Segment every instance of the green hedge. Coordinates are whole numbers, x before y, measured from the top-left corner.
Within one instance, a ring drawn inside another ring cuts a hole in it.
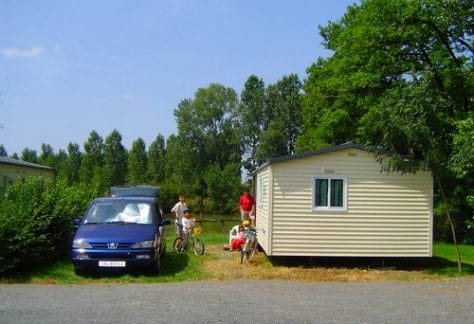
[[[93,191],[85,187],[68,187],[63,183],[36,177],[32,177],[17,181],[9,185],[6,196],[1,199],[0,208],[0,274],[27,271],[32,267],[49,262],[68,255],[73,231],[72,220],[81,216],[86,208],[88,203],[96,195]]]

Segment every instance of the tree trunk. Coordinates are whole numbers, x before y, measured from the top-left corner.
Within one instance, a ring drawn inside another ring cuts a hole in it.
[[[452,220],[451,214],[449,208],[446,208],[447,217],[449,222],[452,234],[454,246],[455,246],[457,257],[458,270],[461,275],[462,272],[462,267],[460,251],[458,246],[456,237],[454,224]],[[447,206],[447,200],[443,189],[441,185],[441,182],[439,178],[440,177],[436,177],[441,195],[444,202],[445,206]]]

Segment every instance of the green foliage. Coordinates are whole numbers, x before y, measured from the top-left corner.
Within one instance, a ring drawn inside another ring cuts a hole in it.
[[[55,155],[54,150],[51,146],[51,145],[43,143],[41,146],[40,154],[38,158],[38,163],[44,165],[54,168],[56,166],[55,159]]]
[[[237,93],[232,89],[218,84],[211,84],[208,88],[197,89],[193,99],[182,100],[175,112],[178,128],[178,135],[172,139],[171,144],[168,148],[167,155],[176,162],[171,164],[174,168],[170,181],[182,182],[188,184],[197,184],[197,194],[200,198],[199,208],[202,210],[206,196],[206,184],[205,177],[206,171],[210,165],[216,165],[219,169],[223,169],[230,163],[240,164],[241,156],[238,125],[236,116],[238,105]]]
[[[109,189],[106,185],[104,177],[102,170],[104,161],[104,145],[102,137],[95,131],[92,131],[90,134],[88,139],[84,145],[84,154],[81,162],[80,173],[80,182],[85,184],[89,184],[101,192],[105,193]]]
[[[459,179],[464,179],[468,184],[468,191],[465,192],[466,196],[466,202],[474,211],[474,113],[471,113],[469,117],[464,120],[456,121],[457,132],[454,137],[454,141],[453,170]],[[474,214],[473,217],[466,221],[469,229],[472,233],[471,237],[474,242]]]
[[[20,159],[27,162],[33,163],[37,163],[38,161],[37,154],[36,150],[28,149],[30,148],[25,148],[21,153]]]
[[[465,238],[469,236],[464,223],[471,218],[473,209],[466,203],[465,194],[471,195],[473,191],[472,170],[469,166],[472,144],[469,117],[473,110],[474,85],[473,81],[474,55],[472,20],[474,9],[471,1],[462,0],[450,1],[440,0],[416,1],[402,0],[364,0],[358,5],[350,6],[343,18],[320,29],[326,47],[334,52],[328,59],[320,59],[308,69],[308,77],[304,86],[306,94],[303,106],[303,134],[297,141],[299,151],[340,143],[352,140],[393,152],[390,156],[379,156],[386,169],[407,172],[414,172],[419,169],[431,170],[435,179],[436,203],[442,203],[445,207],[435,209],[441,212],[451,212],[456,218],[458,233]]]
[[[146,146],[144,141],[140,137],[132,143],[132,147],[129,153],[128,158],[128,166],[127,183],[132,184],[142,184],[147,183],[148,176],[147,178],[148,159],[146,151]]]
[[[69,143],[67,148],[68,160],[67,158],[66,172],[67,184],[75,184],[80,182],[80,170],[82,162],[82,154],[80,151],[79,145],[75,143]]]
[[[106,188],[110,188],[111,186],[122,185],[125,183],[126,176],[127,172],[127,158],[128,160],[127,152],[121,142],[122,138],[121,134],[115,129],[106,137],[104,144],[104,161],[103,172],[105,183]]]
[[[264,128],[265,114],[265,90],[263,80],[252,74],[247,80],[241,94],[241,100],[239,108],[240,124],[241,144],[243,148],[243,165],[249,172],[253,172],[263,161],[257,158],[257,150],[259,146],[261,138],[261,134]]]
[[[0,157],[8,157],[8,154],[6,149],[3,144],[0,144]]]
[[[63,184],[37,177],[29,177],[23,181],[19,180],[12,183],[8,188],[7,196],[0,202],[0,263],[0,273],[5,273],[24,270],[65,256],[69,250],[72,231],[72,219],[81,216],[93,194],[82,188],[67,187]]]
[[[240,185],[241,181],[239,165],[237,164],[228,164],[222,170],[216,165],[209,166],[204,175],[205,182],[207,186],[207,196],[209,197],[210,203],[206,206],[205,213],[216,213],[229,214],[237,211],[237,200],[239,193]]]
[[[268,159],[268,158],[295,153],[296,138],[300,135],[301,131],[302,117],[301,113],[302,105],[301,82],[296,74],[291,74],[282,78],[274,85],[269,85],[266,90],[265,95],[265,114],[264,118],[265,122],[261,136],[261,143],[263,147],[259,147],[256,154],[261,162]],[[273,142],[274,147],[270,146]]]
[[[260,140],[260,144],[256,151],[256,159],[260,161],[265,161],[271,158],[280,156],[287,155],[287,147],[286,142],[287,140],[285,134],[281,131],[284,127],[284,122],[280,119],[275,119],[270,122],[267,129],[262,133]]]
[[[158,184],[162,183],[165,179],[165,157],[166,153],[165,146],[165,141],[163,135],[158,135],[154,141],[150,144],[148,152],[148,167],[147,165],[148,182],[152,184]]]

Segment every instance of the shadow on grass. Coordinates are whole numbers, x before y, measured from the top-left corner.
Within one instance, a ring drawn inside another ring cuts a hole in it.
[[[182,271],[187,268],[189,261],[189,256],[185,253],[166,253],[164,258],[161,259],[160,271],[158,272],[151,269],[139,267],[134,267],[122,269],[118,268],[97,268],[93,271],[80,276],[88,278],[115,278],[120,277],[123,275],[129,275],[132,277],[142,277],[140,276],[148,277],[171,276]]]
[[[133,278],[143,277],[147,278],[158,277],[172,277],[177,273],[181,272],[188,267],[189,261],[189,256],[185,253],[166,253],[165,257],[161,259],[161,266],[159,274],[146,268],[94,268],[79,276],[74,273],[74,268],[72,263],[69,259],[65,259],[54,262],[47,265],[39,266],[29,270],[20,271],[16,273],[5,275],[0,278],[0,283],[29,283],[33,281],[44,283],[48,283],[67,282],[78,282],[82,279],[117,279],[123,276],[129,275]]]
[[[273,266],[278,266],[306,268],[322,267],[325,268],[364,269],[388,270],[411,271],[422,271],[431,274],[435,274],[447,276],[455,276],[459,275],[457,262],[440,257],[424,258],[386,258],[344,257],[268,257]],[[462,275],[474,275],[474,264],[466,263],[462,263]]]

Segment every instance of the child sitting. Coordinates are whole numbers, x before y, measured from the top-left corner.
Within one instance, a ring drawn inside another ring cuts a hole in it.
[[[238,236],[231,241],[230,248],[231,251],[240,250],[242,246],[245,242],[245,234],[246,230],[250,227],[250,221],[248,220],[244,220],[243,224],[239,226],[239,231]]]

